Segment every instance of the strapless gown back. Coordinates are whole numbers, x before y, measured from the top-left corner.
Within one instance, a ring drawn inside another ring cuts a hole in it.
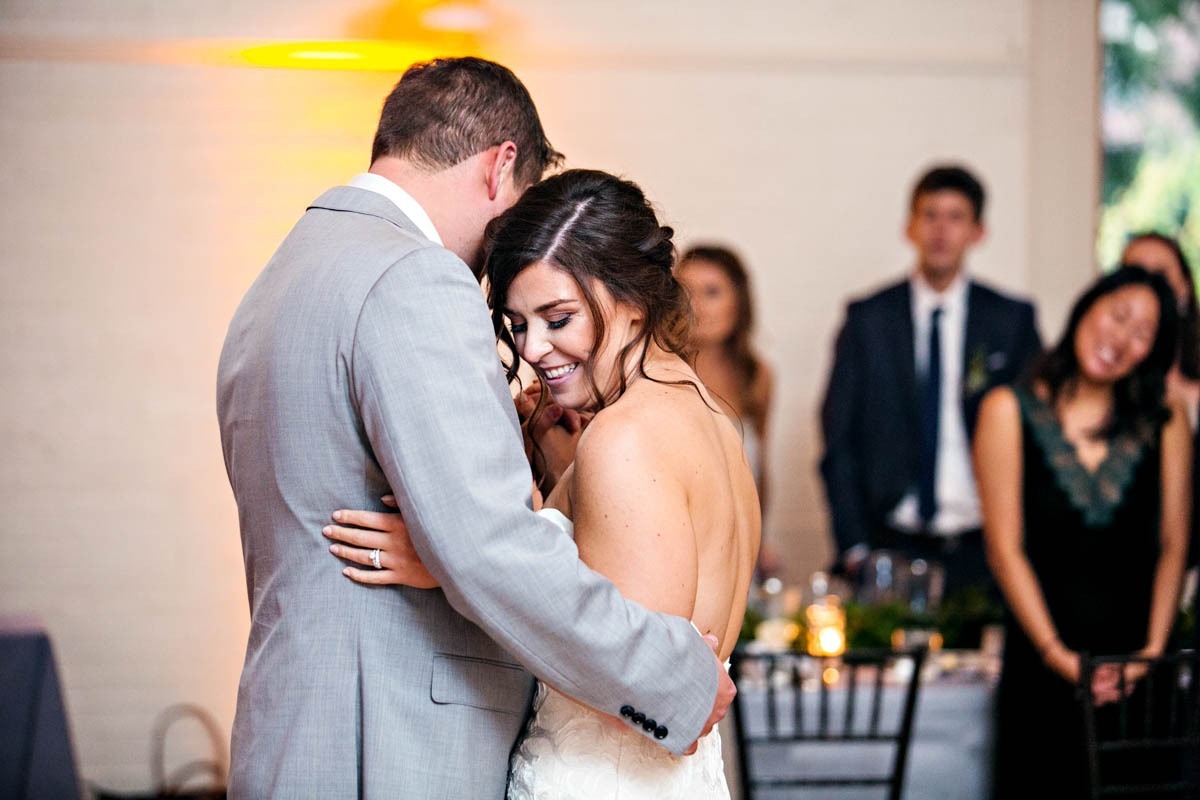
[[[723,767],[720,738],[716,729],[700,740],[696,754],[678,758],[648,738],[620,723],[578,704],[539,682],[534,702],[533,717],[511,763],[507,800],[728,800],[729,794]],[[555,510],[540,512],[556,521],[569,533],[573,532],[572,522]]]

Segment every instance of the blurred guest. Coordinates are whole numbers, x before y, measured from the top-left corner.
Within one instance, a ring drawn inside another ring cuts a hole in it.
[[[753,347],[754,308],[748,272],[740,257],[728,247],[712,244],[692,246],[681,257],[675,269],[676,277],[688,291],[693,315],[690,343],[694,354],[694,369],[702,382],[735,420],[742,435],[746,457],[754,476],[764,517],[767,503],[768,435],[773,383],[772,372]],[[778,550],[766,540],[765,535],[760,547],[758,568],[761,575],[773,575],[779,568]]]
[[[748,273],[740,258],[728,248],[714,245],[700,245],[686,250],[676,268],[676,276],[688,291],[694,318],[690,344],[695,355],[695,369],[703,384],[724,402],[727,411],[740,422],[744,448],[758,487],[761,502],[766,503],[767,435],[774,376],[750,342],[754,323],[754,312]]]
[[[1130,237],[1121,258],[1121,266],[1139,266],[1164,276],[1173,291],[1180,320],[1179,341],[1176,358],[1167,376],[1167,394],[1173,402],[1182,403],[1187,411],[1193,435],[1192,499],[1200,492],[1200,472],[1195,461],[1195,454],[1200,451],[1200,319],[1193,274],[1187,260],[1177,240],[1156,232],[1145,232]],[[1193,514],[1192,519],[1188,566],[1194,569],[1200,562],[1200,527],[1197,523],[1197,515]],[[1194,592],[1193,629],[1196,647],[1200,649],[1200,592]]]
[[[1013,381],[1041,348],[1031,303],[1003,295],[964,275],[965,254],[984,237],[984,188],[970,172],[956,165],[934,167],[920,178],[912,192],[906,234],[915,251],[916,265],[908,277],[866,298],[850,303],[835,346],[834,361],[822,409],[825,452],[821,462],[838,556],[833,570],[857,577],[870,551],[883,548],[943,565],[948,596],[965,587],[991,588],[982,546],[980,509],[969,452],[980,400],[989,388]]]
[[[992,390],[981,404],[974,453],[985,524],[987,556],[1008,608],[1003,669],[997,696],[996,797],[1085,797],[1087,786],[1083,727],[1074,687],[1080,673],[1080,653],[1161,655],[1176,616],[1184,565],[1190,503],[1191,442],[1186,413],[1181,404],[1167,405],[1165,380],[1175,358],[1177,322],[1174,297],[1163,277],[1130,267],[1102,277],[1077,300],[1061,340],[1021,385]],[[1092,680],[1099,703],[1118,697],[1115,665]]]
[[[1187,408],[1191,428],[1196,429],[1200,403],[1200,318],[1193,275],[1179,243],[1174,239],[1156,232],[1147,232],[1132,236],[1121,255],[1121,266],[1138,266],[1163,276],[1172,290],[1180,321],[1178,348],[1175,360],[1167,376],[1167,391],[1170,398],[1180,401]]]

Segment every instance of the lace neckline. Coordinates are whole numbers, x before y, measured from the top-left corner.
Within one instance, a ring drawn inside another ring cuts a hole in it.
[[[1109,525],[1147,450],[1148,436],[1122,433],[1110,440],[1107,454],[1094,470],[1087,469],[1079,459],[1076,449],[1066,438],[1053,409],[1029,390],[1022,388],[1015,391],[1024,417],[1028,422],[1045,462],[1072,506],[1081,513],[1086,527],[1103,527]]]

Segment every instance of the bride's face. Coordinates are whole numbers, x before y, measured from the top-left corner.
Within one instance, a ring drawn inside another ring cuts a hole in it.
[[[503,310],[520,357],[533,367],[556,403],[567,409],[588,410],[597,404],[588,375],[606,395],[615,388],[619,379],[618,353],[640,331],[642,315],[636,308],[615,300],[602,283],[593,280],[592,293],[603,316],[605,336],[599,347],[595,345],[597,325],[583,292],[573,276],[544,260],[524,268],[510,284]]]

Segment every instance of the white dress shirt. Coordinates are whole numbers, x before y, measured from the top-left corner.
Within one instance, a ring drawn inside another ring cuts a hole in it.
[[[928,527],[928,532],[945,535],[955,535],[981,526],[982,516],[971,462],[970,447],[962,412],[963,361],[967,311],[968,281],[962,273],[942,292],[935,292],[918,272],[910,279],[916,372],[919,385],[926,375],[931,312],[939,306],[942,310],[940,328],[941,374],[938,446],[935,480],[937,511]],[[915,531],[922,529],[915,486],[905,496],[889,516],[889,523],[897,529]]]
[[[444,244],[428,214],[412,196],[395,183],[382,176],[372,173],[361,173],[353,178],[347,185],[373,192],[390,199],[418,228],[426,238],[439,245]]]

